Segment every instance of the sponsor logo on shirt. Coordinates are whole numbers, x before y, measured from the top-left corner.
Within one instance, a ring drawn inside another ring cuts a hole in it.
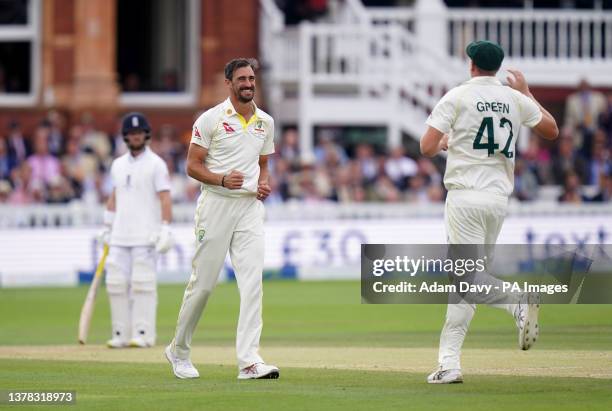
[[[197,234],[197,241],[201,243],[203,241],[205,233],[205,231],[204,229],[200,229]]]
[[[222,124],[225,130],[226,134],[230,134],[235,132],[235,131],[227,122],[223,122]]]
[[[258,133],[265,133],[265,131],[263,127],[263,123],[262,120],[258,120],[255,127],[254,131]]]
[[[194,127],[194,138],[199,139],[200,139],[201,141],[202,137],[197,127]]]

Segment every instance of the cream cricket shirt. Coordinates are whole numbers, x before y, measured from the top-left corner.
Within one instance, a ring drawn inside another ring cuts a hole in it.
[[[271,116],[255,106],[255,112],[248,122],[236,111],[229,99],[203,113],[194,123],[191,142],[209,150],[205,162],[206,168],[215,173],[226,174],[234,170],[244,173],[244,182],[242,188],[237,190],[232,190],[216,185],[202,184],[202,188],[220,194],[228,196],[256,195],[260,170],[259,165],[259,156],[274,153],[274,122]]]
[[[147,147],[139,156],[133,157],[129,152],[114,160],[111,167],[111,177],[116,199],[116,208],[110,241],[110,245],[127,246],[152,245],[152,236],[158,233],[161,223],[161,205],[157,194],[162,191],[170,190],[170,183],[168,170],[164,161]]]
[[[542,115],[538,105],[530,98],[503,84],[493,76],[476,77],[449,91],[438,103],[425,123],[444,133],[449,134],[449,145],[444,182],[447,189],[470,189],[508,196],[512,193],[514,185],[515,144],[522,124],[532,128],[541,121]]]

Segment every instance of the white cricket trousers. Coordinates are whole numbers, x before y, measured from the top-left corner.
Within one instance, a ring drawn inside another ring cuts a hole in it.
[[[485,252],[490,262],[493,256],[493,248],[503,224],[507,210],[508,198],[504,196],[472,190],[449,190],[445,206],[445,222],[448,244],[476,244],[485,245]],[[441,333],[438,363],[443,370],[461,368],[460,361],[461,349],[470,323],[477,305],[465,302],[460,303],[448,303],[445,323]],[[487,304],[506,310],[512,315],[517,304]],[[457,301],[457,295],[449,296],[449,301]],[[491,278],[492,281],[501,281]]]
[[[156,265],[157,254],[153,246],[121,246],[111,245],[106,266],[106,284],[110,305],[113,338],[127,342],[133,338],[141,338],[150,345],[154,345],[156,338],[156,318],[157,298]]]
[[[236,340],[236,346],[238,365],[240,369],[263,361],[258,352],[262,326],[262,276],[264,253],[264,234],[263,230],[264,204],[253,196],[243,197],[230,197],[204,190],[199,197],[195,220],[196,251],[192,261],[192,273],[186,289],[178,318],[175,336],[172,346],[177,357],[183,359],[188,359],[190,355],[192,336],[208,300],[216,284],[228,250],[235,273],[240,297],[240,308]]]

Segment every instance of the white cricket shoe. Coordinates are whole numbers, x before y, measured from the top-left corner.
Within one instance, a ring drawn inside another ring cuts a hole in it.
[[[145,341],[144,339],[140,337],[135,337],[137,338],[133,338],[128,342],[129,347],[138,348],[148,348],[153,346],[154,345],[149,342]]]
[[[431,373],[427,378],[427,382],[430,384],[444,384],[463,383],[463,377],[460,369],[453,369],[445,370],[439,369]]]
[[[184,379],[199,378],[199,372],[193,365],[189,359],[185,360],[177,358],[172,351],[170,345],[165,348],[165,356],[168,361],[172,366],[173,372],[178,379]]]
[[[270,365],[263,363],[257,363],[247,367],[241,369],[239,373],[237,378],[241,380],[248,379],[278,379],[280,375],[279,370],[276,366]]]
[[[128,347],[128,342],[124,340],[117,338],[113,338],[109,340],[108,340],[106,344],[108,348],[115,349],[120,348],[124,348]]]
[[[523,350],[529,350],[535,343],[539,335],[539,327],[538,320],[540,297],[538,293],[523,293],[519,302],[515,314],[515,318],[519,331],[519,347]]]

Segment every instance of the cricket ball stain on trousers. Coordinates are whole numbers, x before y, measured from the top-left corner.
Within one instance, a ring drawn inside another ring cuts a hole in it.
[[[258,363],[264,362],[258,352],[262,326],[262,276],[264,252],[264,238],[263,223],[265,211],[263,203],[252,196],[231,197],[204,190],[199,197],[195,218],[195,232],[196,250],[192,262],[192,273],[184,294],[182,305],[179,313],[175,337],[172,344],[176,356],[181,359],[189,359],[192,337],[199,320],[221,272],[228,250],[235,273],[240,296],[240,308],[236,340],[236,349],[239,369]]]

